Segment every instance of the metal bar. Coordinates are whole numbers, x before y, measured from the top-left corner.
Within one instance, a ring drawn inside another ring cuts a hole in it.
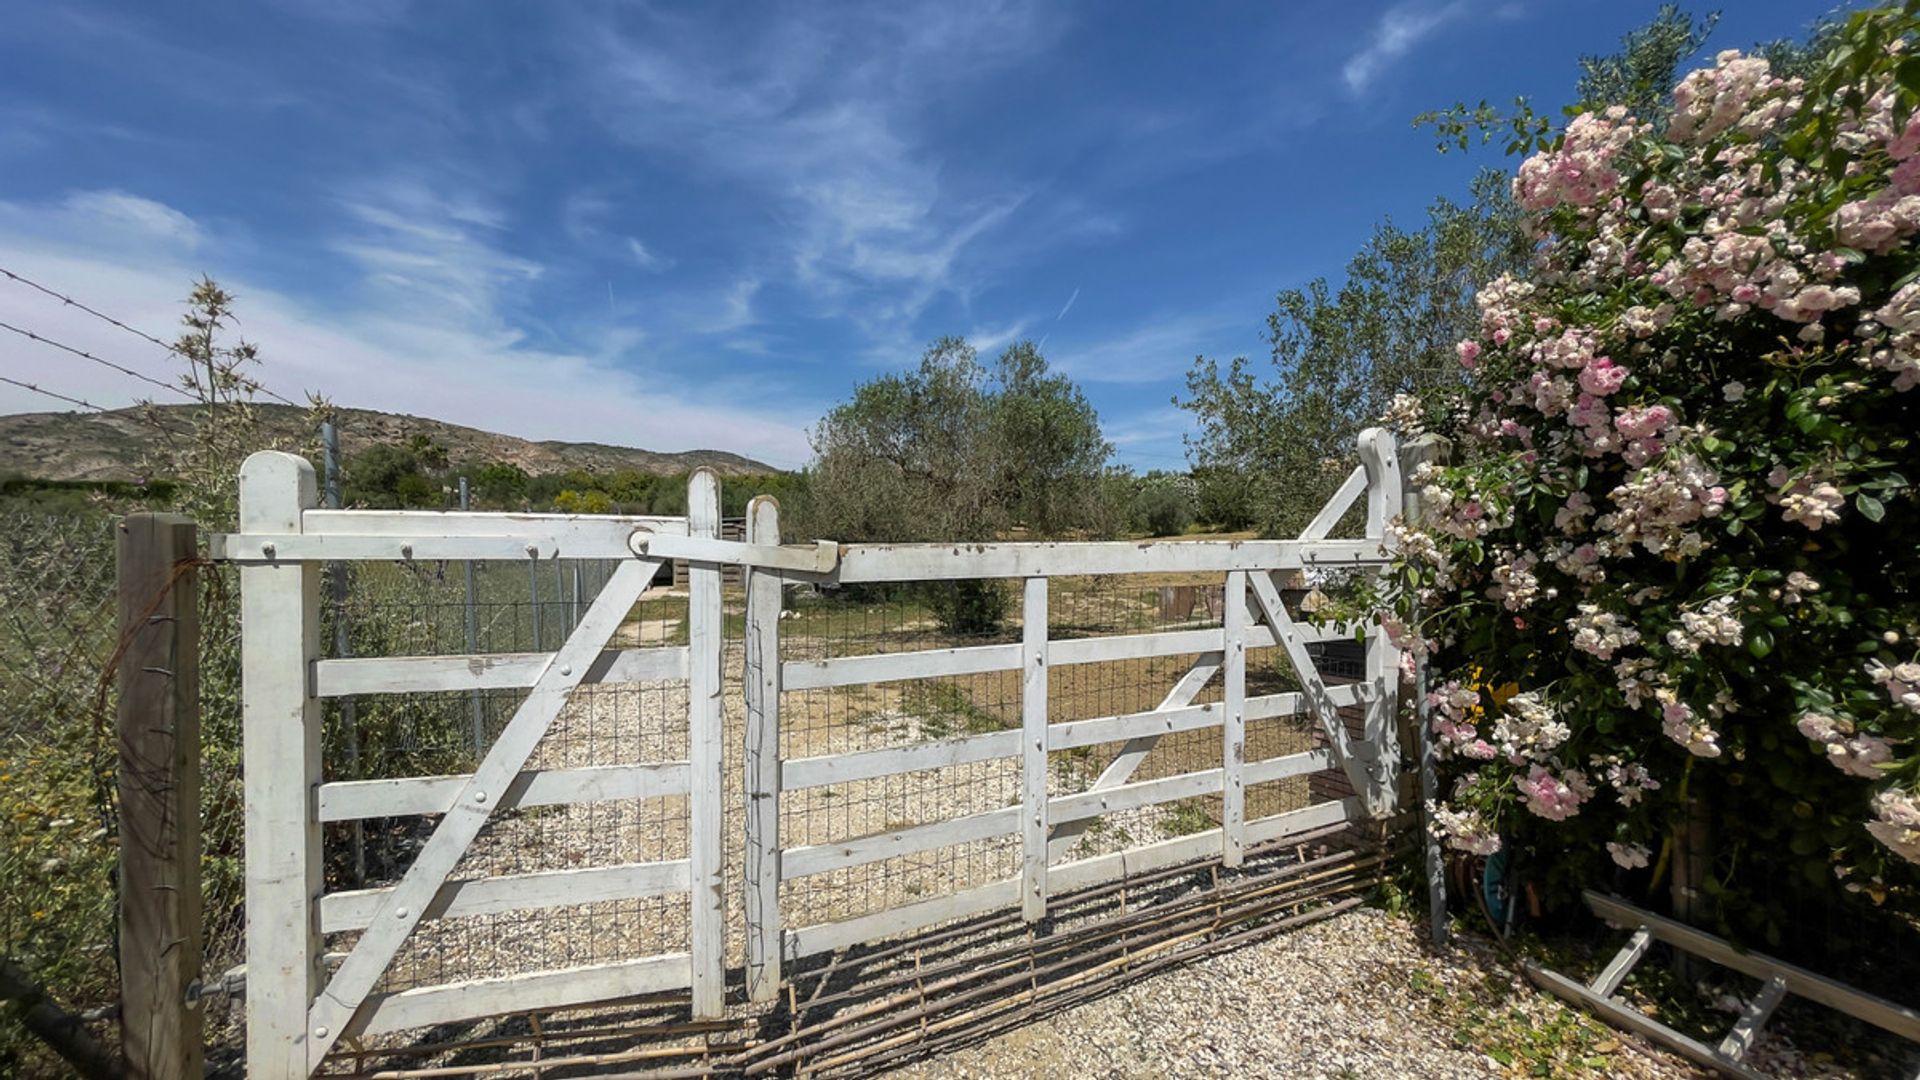
[[[1715,1049],[1679,1033],[1659,1022],[1613,999],[1597,996],[1587,987],[1531,960],[1524,963],[1527,974],[1536,984],[1573,1004],[1583,1007],[1613,1025],[1656,1041],[1699,1064],[1740,1080],[1771,1080],[1766,1074],[1760,1073],[1722,1055]]]
[[[745,542],[635,531],[630,541],[631,548],[637,554],[655,557],[812,574],[830,574],[838,562],[840,546],[830,541],[820,541],[812,545],[780,545],[777,538],[764,542]]]
[[[528,561],[530,610],[532,629],[532,644],[535,651],[543,650],[542,637],[542,610],[539,596],[538,561]]]
[[[464,560],[463,565],[464,591],[464,627],[466,651],[470,654],[478,652],[475,567],[472,560]],[[484,752],[485,742],[485,717],[484,700],[478,688],[468,691],[474,756],[477,761]],[[470,485],[467,477],[461,476],[458,481],[459,509],[464,512],[471,509]]]
[[[1677,921],[1645,911],[1618,899],[1588,890],[1583,893],[1584,900],[1597,916],[1620,925],[1645,925],[1658,940],[1744,974],[1763,979],[1785,978],[1791,993],[1829,1007],[1913,1041],[1920,1041],[1920,1012],[1854,988],[1817,973],[1756,952],[1742,951],[1724,940]]]
[[[327,566],[333,618],[333,659],[344,659],[353,656],[347,608],[349,586],[348,563],[335,561]],[[342,505],[342,479],[337,427],[330,419],[321,425],[325,473],[324,502],[328,509],[340,509]],[[349,777],[359,778],[361,750],[357,719],[357,701],[350,697],[339,702],[337,713],[343,733]],[[366,878],[366,859],[364,827],[358,820],[350,825],[350,853],[354,886],[364,886]]]
[[[1624,979],[1644,956],[1653,941],[1650,929],[1643,925],[1638,927],[1627,943],[1589,985],[1593,992],[1602,997],[1611,997]]]
[[[1782,977],[1774,976],[1747,1007],[1718,1047],[1720,1053],[1736,1061],[1743,1060],[1757,1038],[1759,1031],[1788,993],[1787,981]]]

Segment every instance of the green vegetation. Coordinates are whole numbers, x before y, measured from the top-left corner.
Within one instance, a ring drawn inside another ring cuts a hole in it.
[[[946,337],[929,348],[914,371],[879,377],[856,388],[853,397],[827,414],[812,434],[815,459],[804,529],[808,534],[848,541],[981,541],[995,539],[1017,528],[1032,536],[1049,536],[1098,526],[1101,520],[1100,477],[1112,449],[1102,436],[1094,410],[1070,378],[1050,372],[1043,357],[1029,342],[1013,345],[988,369],[964,340]]]
[[[656,474],[627,469],[602,472],[574,469],[554,473],[530,474],[512,462],[451,460],[446,447],[418,433],[404,446],[379,444],[349,455],[342,468],[344,505],[388,509],[444,509],[457,505],[458,480],[468,478],[472,508],[483,510],[553,511],[566,513],[684,515],[688,474]],[[806,473],[776,473],[732,478],[721,485],[723,517],[744,517],[746,503],[757,494],[776,496],[790,518],[805,502],[808,480]]]
[[[1169,838],[1197,834],[1219,827],[1219,821],[1205,799],[1191,798],[1169,804],[1161,824],[1163,830]]]
[[[921,737],[928,739],[937,739],[963,735],[984,734],[1011,727],[999,717],[975,704],[965,689],[950,682],[934,680],[908,683],[902,695],[902,708],[922,721]]]
[[[1452,346],[1478,324],[1473,292],[1480,281],[1524,266],[1531,244],[1520,229],[1503,176],[1487,172],[1474,182],[1469,202],[1436,199],[1424,227],[1411,232],[1385,221],[1347,267],[1345,280],[1336,286],[1323,278],[1281,293],[1267,323],[1272,365],[1264,374],[1240,357],[1223,366],[1203,357],[1188,375],[1187,395],[1174,402],[1192,413],[1199,431],[1190,441],[1201,508],[1213,519],[1254,525],[1267,535],[1293,535],[1311,519],[1352,467],[1356,434],[1389,412],[1398,397],[1426,398],[1461,379]]]

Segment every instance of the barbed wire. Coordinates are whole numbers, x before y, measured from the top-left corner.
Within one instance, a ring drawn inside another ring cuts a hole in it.
[[[0,320],[0,328],[33,341],[53,347],[174,393],[190,401],[194,400],[191,394],[178,386],[152,377],[138,371],[30,330]]]
[[[88,305],[7,268],[0,266],[0,276],[30,288],[144,340],[177,355],[182,353],[180,348]],[[254,380],[242,377],[238,380],[244,385],[282,404],[297,408],[304,407]],[[191,400],[193,396],[170,384],[146,379],[182,393]],[[142,378],[147,378],[126,368],[121,369]],[[38,340],[50,341],[43,337],[27,333]],[[19,333],[26,333],[10,326],[6,328]],[[73,352],[80,352],[65,346],[59,346]],[[99,359],[88,355],[88,359]]]
[[[80,406],[89,410],[103,413],[109,410],[82,399],[59,393],[30,383],[0,375],[0,382],[20,388],[44,396]]]

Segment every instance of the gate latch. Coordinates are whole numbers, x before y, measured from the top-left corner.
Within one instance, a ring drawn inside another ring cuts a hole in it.
[[[657,533],[638,528],[629,537],[628,546],[637,555],[649,558],[671,559],[822,575],[832,574],[838,567],[840,546],[834,541],[820,541],[811,545],[761,545],[735,541]]]

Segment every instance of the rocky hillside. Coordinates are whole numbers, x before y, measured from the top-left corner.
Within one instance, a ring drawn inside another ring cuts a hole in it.
[[[534,441],[420,417],[356,409],[339,409],[337,415],[342,454],[349,457],[374,444],[403,445],[419,434],[445,446],[453,463],[509,462],[534,475],[580,469],[601,473],[630,469],[658,475],[680,474],[704,464],[726,477],[777,472],[771,465],[719,450],[697,450],[672,453],[594,443]],[[54,481],[126,481],[138,478],[144,450],[156,435],[135,409],[97,413],[32,413],[0,416],[0,473]],[[275,444],[298,445],[313,439],[304,409],[262,404],[258,408]],[[184,414],[197,406],[160,406],[162,413]]]

